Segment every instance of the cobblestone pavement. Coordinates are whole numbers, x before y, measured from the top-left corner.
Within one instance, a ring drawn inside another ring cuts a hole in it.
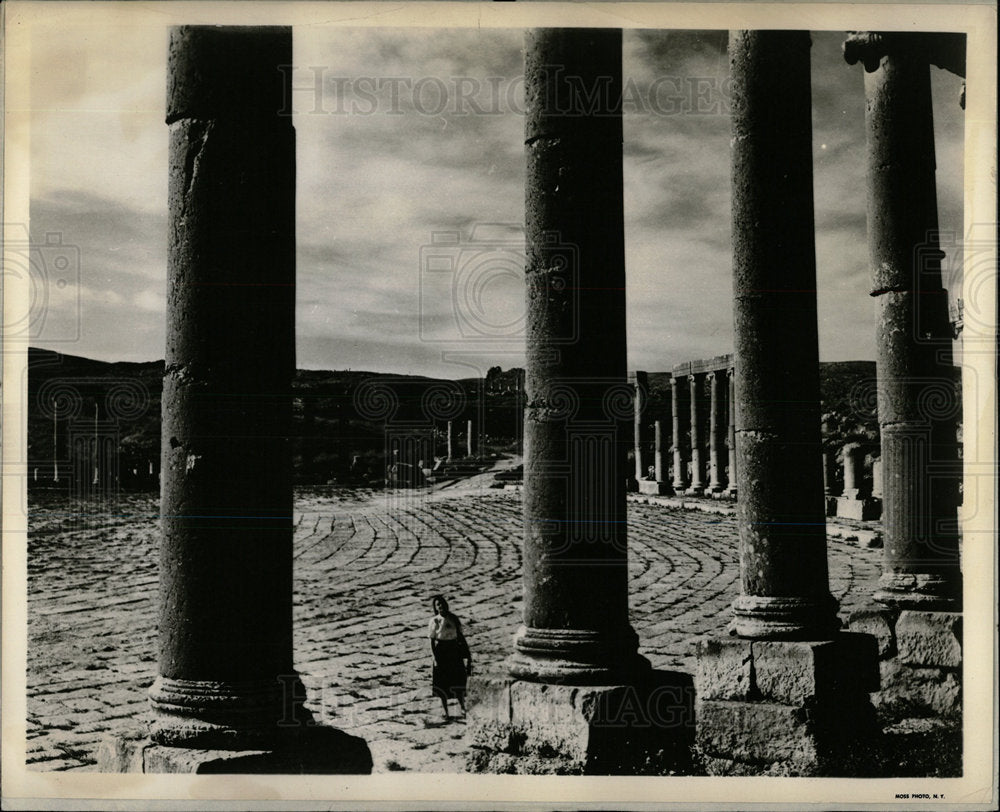
[[[478,672],[491,669],[509,654],[521,607],[520,495],[514,491],[477,488],[468,484],[451,492],[338,495],[299,494],[296,505],[295,658],[310,697],[307,706],[327,722],[368,740],[378,771],[458,772],[464,770],[464,723],[440,721],[440,705],[430,694],[430,652],[425,636],[431,594],[444,593],[465,625]],[[134,496],[121,499],[117,515],[88,518],[69,513],[66,503],[34,502],[29,544],[27,753],[30,766],[43,770],[93,769],[95,747],[110,732],[134,727],[146,721],[146,690],[155,675],[157,550],[156,500]],[[630,607],[642,651],[656,667],[692,671],[694,638],[722,632],[739,585],[734,517],[632,502],[629,506]],[[828,544],[831,587],[844,615],[868,596],[879,574],[880,552],[832,538]]]

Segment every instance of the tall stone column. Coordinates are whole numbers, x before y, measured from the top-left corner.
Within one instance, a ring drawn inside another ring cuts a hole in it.
[[[657,419],[654,423],[654,478],[658,483],[664,481],[665,466],[664,466],[662,421]]]
[[[806,32],[738,32],[730,37],[730,53],[736,97],[732,140],[737,468],[742,591],[735,604],[735,630],[742,635],[803,634],[825,636],[837,627],[836,606],[828,587],[821,460],[812,175],[809,36]]]
[[[936,196],[935,157],[929,59],[935,39],[930,35],[858,34],[844,44],[848,62],[864,61],[868,147],[868,225],[873,297],[878,300],[877,357],[878,399],[883,471],[884,571],[874,598],[894,607],[957,610],[961,603],[961,575],[958,554],[956,410],[950,407],[957,395],[946,290],[941,279]],[[942,477],[939,472],[949,466],[956,471],[953,477]]]
[[[868,230],[872,295],[879,302],[876,339],[884,542],[883,573],[873,597],[879,603],[851,614],[850,628],[874,632],[896,645],[883,648],[881,706],[888,718],[917,713],[958,721],[962,704],[962,590],[957,513],[960,468],[956,430],[958,390],[953,360],[947,293],[942,284],[938,238],[933,117],[929,64],[938,64],[964,76],[964,38],[943,34],[905,34],[862,32],[849,36],[843,48],[848,63],[864,63],[868,154]],[[960,752],[961,730],[951,731]]]
[[[695,373],[693,369],[689,377],[690,444],[691,481],[687,491],[689,495],[702,495],[705,489],[704,472],[703,433],[701,401],[701,387],[703,376]]]
[[[723,388],[726,384],[725,370],[710,371],[707,376],[710,389],[710,411],[709,426],[710,454],[709,467],[710,473],[709,490],[713,493],[719,493],[724,491],[722,450],[724,446],[724,437],[725,427],[723,423],[725,395]]]
[[[292,378],[295,368],[295,136],[290,117],[278,115],[291,87],[279,67],[292,63],[292,29],[186,26],[171,29],[168,55],[169,195],[168,306],[163,394],[159,650],[158,674],[149,692],[152,709],[150,736],[155,746],[129,750],[120,741],[107,768],[165,772],[229,771],[370,772],[371,760],[363,741],[317,726],[303,706],[304,690],[292,663]]]
[[[646,474],[643,447],[642,417],[645,409],[645,402],[648,385],[648,375],[642,371],[637,371],[629,375],[634,388],[633,426],[634,436],[633,448],[634,458],[634,470],[635,490],[639,487],[638,483],[646,479]]]
[[[472,419],[468,419],[466,427],[466,436],[467,456],[471,458],[474,456],[474,447],[473,430],[474,424]]]
[[[523,622],[516,635],[506,675],[474,679],[470,687],[470,767],[477,771],[604,772],[641,769],[650,753],[651,735],[677,736],[677,725],[666,731],[643,713],[634,722],[608,715],[615,703],[650,680],[649,663],[637,653],[638,638],[629,623],[626,535],[626,451],[633,439],[632,395],[626,368],[621,91],[621,30],[581,29],[531,29],[525,34],[527,315],[524,505]],[[565,267],[566,247],[571,245],[574,268]]]
[[[615,30],[535,29],[526,33],[526,204],[528,333],[527,337],[524,499],[525,528],[523,625],[516,640],[510,673],[525,679],[597,682],[632,674],[640,665],[636,636],[628,622],[624,476],[619,476],[631,413],[610,416],[605,409],[610,388],[627,386],[625,315],[621,107],[614,90],[621,87],[621,33]],[[604,87],[608,80],[605,115],[583,115],[582,98],[568,94],[564,76],[579,76],[586,86]],[[576,286],[559,287],[563,280],[552,245],[577,247]],[[567,317],[577,319],[575,341],[568,341]],[[607,428],[615,434],[614,449],[598,436]],[[593,501],[583,495],[606,491],[608,497]],[[559,408],[567,396],[573,403],[571,412]],[[601,577],[594,580],[594,564],[599,562]],[[583,440],[579,430],[595,437]]]
[[[733,498],[737,496],[737,464],[735,376],[734,370],[731,366],[727,371],[728,392],[727,405],[728,428],[727,432],[728,466],[726,495]]]
[[[729,51],[733,83],[732,190],[738,504],[741,588],[734,607],[733,636],[700,641],[696,682],[698,741],[710,774],[749,774],[779,764],[784,774],[854,774],[872,761],[863,744],[874,741],[874,715],[866,693],[879,684],[875,642],[870,636],[838,634],[837,606],[828,588],[821,451],[811,143],[810,37],[807,31],[730,31]]]
[[[676,492],[680,492],[687,488],[686,463],[686,456],[684,448],[684,439],[687,429],[687,424],[689,417],[684,394],[686,386],[675,371],[670,380],[671,392],[673,475],[672,487]]]
[[[453,457],[454,443],[454,425],[453,420],[448,420],[446,430],[446,461],[451,462]]]

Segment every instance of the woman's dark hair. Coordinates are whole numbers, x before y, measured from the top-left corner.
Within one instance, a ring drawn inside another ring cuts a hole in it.
[[[434,595],[431,599],[432,608],[436,602],[440,601],[443,606],[444,614],[446,615],[450,614],[449,607],[448,603],[446,599],[443,595],[437,594],[439,595]]]

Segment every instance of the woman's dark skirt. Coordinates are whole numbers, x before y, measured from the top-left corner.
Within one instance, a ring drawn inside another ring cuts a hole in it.
[[[447,699],[457,699],[464,700],[467,678],[466,671],[463,661],[463,648],[459,640],[439,640],[432,643],[435,656],[435,662],[432,674],[432,689],[435,696]]]

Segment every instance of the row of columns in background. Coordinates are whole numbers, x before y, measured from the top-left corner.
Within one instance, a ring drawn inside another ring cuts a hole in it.
[[[167,121],[170,126],[170,278],[164,395],[160,651],[157,678],[151,690],[153,743],[122,744],[114,753],[119,768],[189,769],[228,760],[239,771],[370,771],[372,761],[364,742],[312,723],[292,657],[292,523],[290,382],[294,371],[294,134],[289,117],[275,117],[290,92],[291,30],[184,27],[170,32]],[[626,380],[620,29],[535,29],[525,37],[526,269],[528,316],[524,474],[523,621],[504,673],[471,678],[469,703],[473,769],[611,772],[648,769],[650,754],[674,754],[685,699],[678,695],[650,718],[614,716],[623,691],[643,694],[639,707],[678,676],[651,671],[629,622],[624,454],[632,415],[616,405]],[[713,772],[742,757],[755,764],[786,760],[772,750],[805,755],[790,770],[838,769],[817,764],[816,740],[826,732],[849,744],[870,734],[868,692],[878,687],[873,638],[842,633],[828,582],[821,460],[811,141],[810,38],[805,31],[736,31],[730,37],[733,96],[734,387],[740,574],[731,638],[704,642],[698,663],[698,737]],[[923,599],[939,580],[922,578],[931,551],[933,576],[958,574],[954,553],[917,536],[902,538],[887,560],[883,600]],[[897,450],[886,459],[886,496],[897,500],[889,514],[900,522],[899,501],[922,494],[924,472],[911,453]],[[882,251],[881,211],[895,216],[904,201],[873,180],[872,241]],[[896,418],[918,393],[908,384],[883,413]],[[567,90],[566,76],[606,91],[595,100]],[[575,246],[572,285],[554,253]],[[913,312],[896,306],[897,279],[891,288],[897,329]],[[810,725],[801,723],[803,696],[810,697]],[[896,155],[872,163],[897,169]],[[913,331],[899,328],[893,340],[906,341]],[[877,98],[895,99],[890,85]]]
[[[669,432],[665,431],[663,419],[653,419],[653,479],[649,480],[648,439],[644,426],[649,426],[650,416],[647,409],[649,386],[647,372],[639,371],[630,374],[634,387],[634,479],[630,480],[630,489],[648,493],[702,495],[706,493],[736,497],[735,382],[731,356],[726,355],[707,361],[688,362],[674,367],[669,379],[671,418]],[[704,405],[704,385],[708,383],[709,403],[707,413]],[[705,457],[706,433],[708,450],[707,461]],[[670,438],[669,449],[665,443],[666,435]]]

